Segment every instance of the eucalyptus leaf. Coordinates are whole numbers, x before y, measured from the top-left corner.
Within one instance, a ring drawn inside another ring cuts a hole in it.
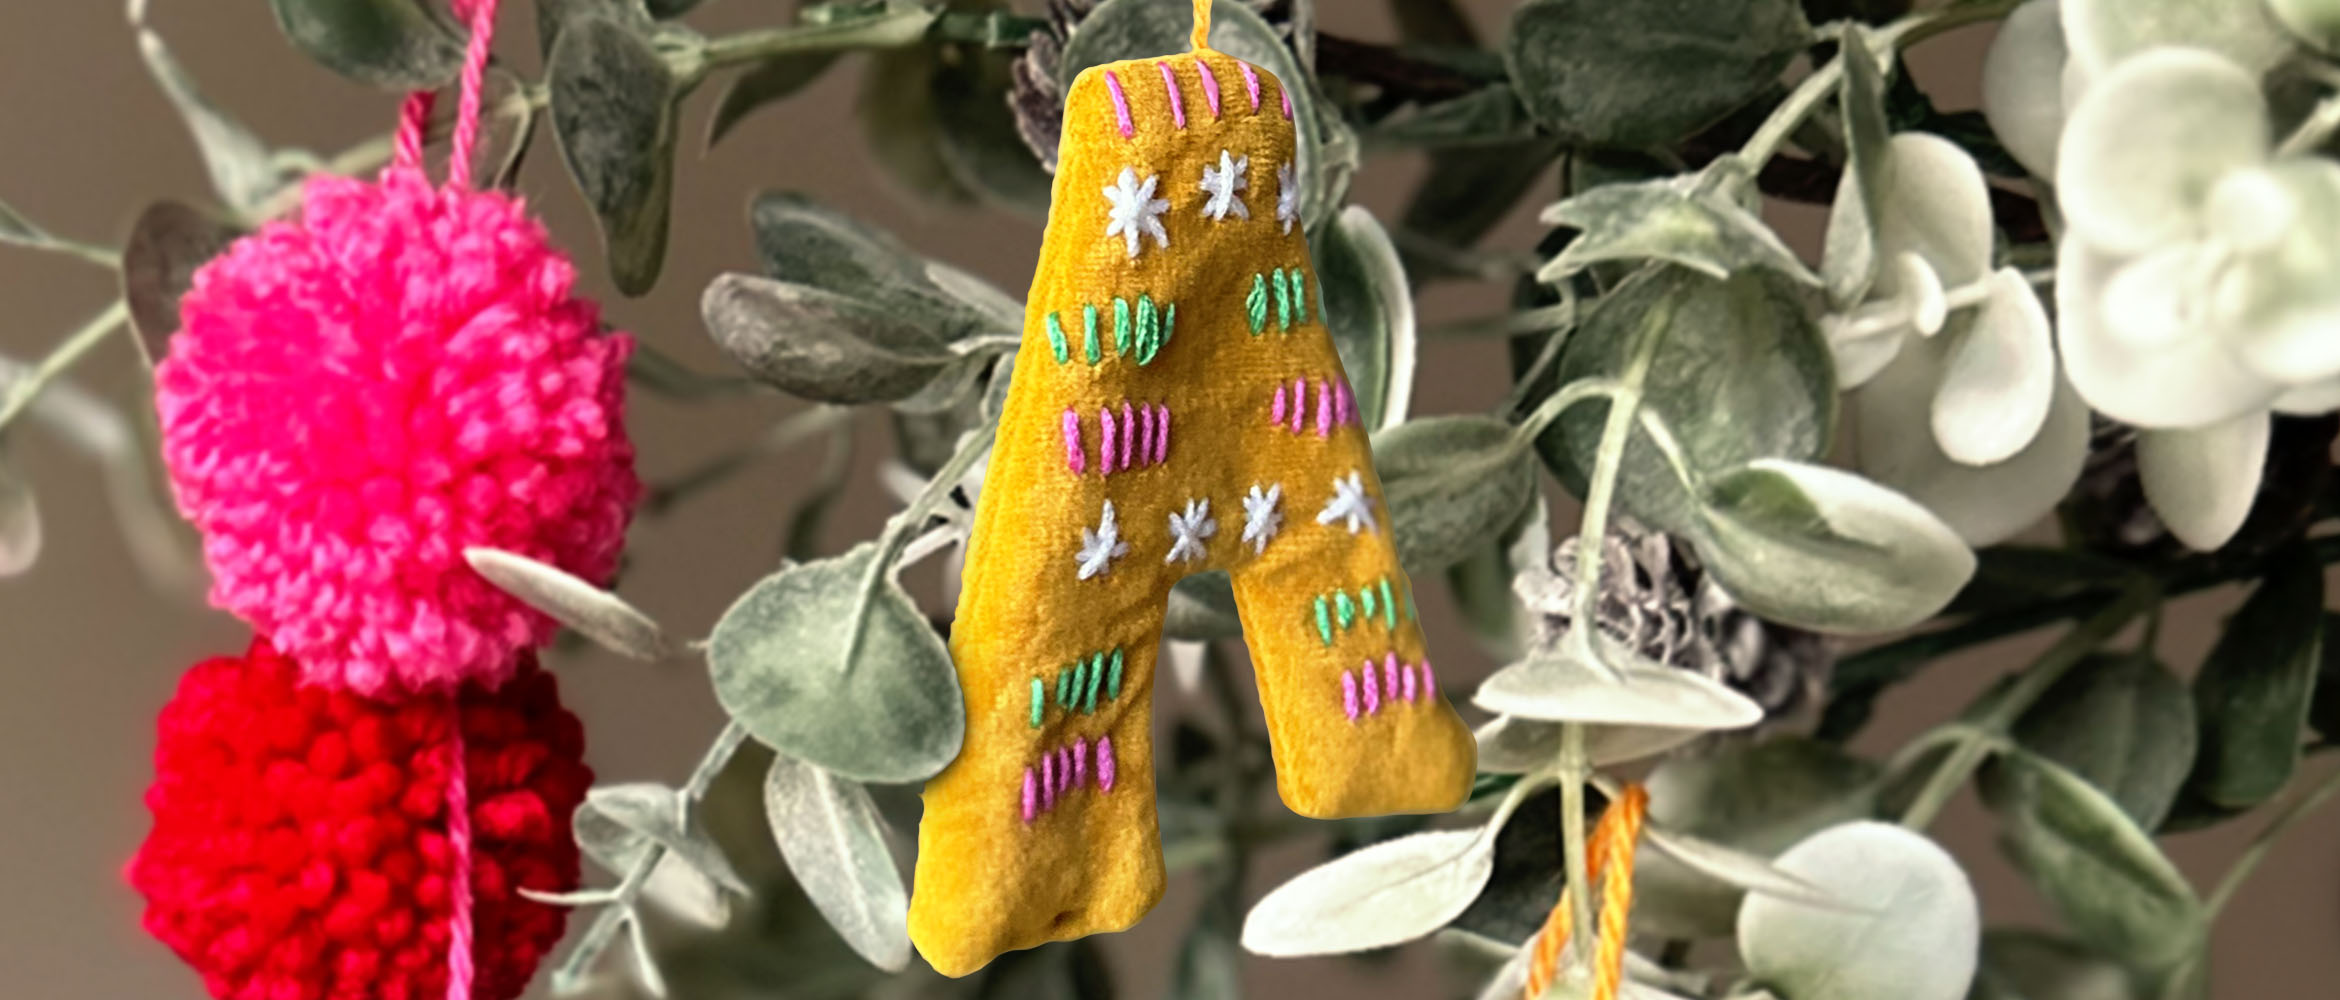
[[[1528,0],[1513,12],[1503,54],[1514,86],[1529,111],[1558,133],[1594,145],[1641,147],[1669,145],[1730,113],[1776,81],[1812,36],[1794,0]]]
[[[1748,894],[1737,919],[1739,951],[1754,982],[1792,1000],[1958,1000],[1966,995],[1976,967],[1980,917],[1973,890],[1955,860],[1924,836],[1890,824],[1862,821],[1835,826],[1808,837],[1781,854],[1775,865],[1850,904],[1853,908],[1825,908],[1763,894]]]
[[[2229,621],[2194,681],[2193,693],[2200,730],[2199,754],[2188,782],[2189,791],[2217,805],[2237,809],[2258,804],[2275,795],[2289,779],[2299,760],[2306,721],[2321,660],[2324,589],[2322,570],[2302,547],[2292,547],[2276,558],[2264,580]]]
[[[486,547],[468,547],[463,551],[467,563],[489,582],[603,647],[635,659],[655,662],[673,654],[673,645],[656,623],[644,613],[610,593],[560,569],[517,554]]]
[[[2096,76],[2126,57],[2160,46],[2185,46],[2215,53],[2254,73],[2270,68],[2293,48],[2293,42],[2263,2],[2237,3],[2226,0],[2060,0],[2064,33],[2071,51],[2085,73]]]
[[[859,955],[881,969],[897,973],[908,965],[911,949],[906,929],[907,895],[885,839],[885,830],[867,790],[815,766],[776,753],[764,785],[765,808],[777,842],[798,884],[827,920]]]
[[[1983,934],[1979,967],[1970,1000],[2144,1000],[2135,987],[2128,972],[2118,964],[2078,943],[2035,931],[1995,929]]]
[[[722,92],[710,117],[704,145],[710,149],[732,132],[739,123],[755,111],[795,95],[819,79],[838,60],[840,53],[832,51],[808,51],[782,54],[759,62],[735,76]]]
[[[1320,290],[1317,297],[1364,426],[1374,429],[1390,428],[1403,421],[1410,407],[1418,349],[1415,307],[1406,273],[1387,232],[1366,208],[1351,204],[1322,232],[1313,250]]]
[[[1242,955],[1232,933],[1223,920],[1206,915],[1188,933],[1179,948],[1168,995],[1169,1000],[1239,1000],[1243,995],[1241,976]]]
[[[769,277],[858,299],[929,329],[932,334],[952,341],[978,335],[1016,336],[1022,330],[1023,310],[1019,302],[963,270],[922,257],[879,229],[795,192],[768,192],[757,196],[749,214],[758,254]]]
[[[1402,943],[1433,933],[1467,909],[1492,874],[1495,837],[1490,830],[1455,830],[1418,833],[1373,845],[1307,871],[1269,892],[1245,917],[1241,945],[1252,953],[1274,957],[1353,953]]]
[[[1003,97],[1010,89],[1010,68],[1021,53],[960,45],[936,68],[930,83],[930,101],[935,113],[937,152],[958,183],[985,201],[1039,220],[1047,215],[1054,181],[1018,132],[1014,111]]]
[[[1763,720],[1763,708],[1739,693],[1699,672],[1665,666],[1647,660],[1603,635],[1596,638],[1602,660],[1622,678],[1613,679],[1566,647],[1504,667],[1484,681],[1472,697],[1475,704],[1486,710],[1526,719],[1699,731],[1739,729]]]
[[[874,565],[881,551],[877,543],[863,543],[839,557],[783,569],[756,584],[726,611],[708,640],[707,655],[717,697],[732,718],[772,749],[855,781],[896,783],[922,780],[941,770],[957,755],[964,731],[965,711],[950,655],[929,624],[885,568]]]
[[[1672,308],[1671,320],[1651,362],[1641,405],[1664,419],[1693,473],[1716,475],[1757,458],[1815,459],[1826,450],[1838,410],[1833,361],[1793,282],[1767,269],[1738,272],[1725,282],[1681,267],[1663,266],[1643,271],[1589,310],[1568,342],[1559,367],[1560,382],[1625,373],[1647,314],[1664,303]],[[1660,452],[1638,433],[1626,449],[1618,480],[1618,502],[1641,522],[1675,535],[1691,535],[1700,519],[1700,504]],[[1609,407],[1605,399],[1570,407],[1538,440],[1538,450],[1573,491],[1582,496]]]
[[[1581,231],[1537,276],[1547,283],[1562,281],[1597,262],[1657,260],[1677,264],[1721,280],[1737,271],[1767,267],[1807,285],[1821,282],[1761,218],[1740,203],[1733,190],[1744,173],[1735,158],[1724,158],[1699,173],[1644,182],[1601,185],[1549,207],[1540,217],[1544,223],[1572,227]]]
[[[1479,771],[1494,774],[1525,774],[1548,766],[1557,758],[1563,734],[1561,723],[1499,715],[1476,731]],[[1587,760],[1594,767],[1605,767],[1648,758],[1690,743],[1705,734],[1706,730],[1645,726],[1595,726],[1588,727],[1585,737]]]
[[[1287,86],[1294,107],[1296,171],[1304,186],[1303,222],[1311,231],[1341,204],[1332,194],[1324,143],[1313,123],[1318,122],[1317,95],[1310,83],[1311,75],[1302,68],[1281,34],[1241,0],[1211,0],[1211,44],[1214,49],[1253,65]],[[1079,73],[1095,65],[1129,59],[1150,58],[1188,50],[1191,25],[1190,4],[1150,0],[1103,0],[1079,20],[1058,61],[1058,85],[1067,93]]]
[[[1535,125],[1509,83],[1496,83],[1467,94],[1423,106],[1412,113],[1397,116],[1374,127],[1364,136],[1369,145],[1405,148],[1441,148],[1503,146],[1536,137]]]
[[[2194,702],[2184,683],[2149,654],[2099,654],[2083,660],[2048,689],[2013,725],[2012,734],[2020,745],[2060,764],[2113,799],[2142,830],[2158,829],[2194,764],[2197,742]],[[1984,771],[1984,788],[1995,785],[1996,770]]]
[[[545,68],[552,120],[566,166],[599,222],[612,279],[622,294],[641,295],[654,285],[662,268],[667,244],[679,88],[665,60],[647,38],[606,17],[582,17],[564,26],[554,43]]]
[[[180,326],[179,299],[190,286],[194,272],[243,234],[240,229],[197,209],[176,201],[165,200],[152,203],[138,215],[124,248],[120,270],[124,298],[147,358],[152,362],[168,355],[168,339]]]
[[[655,847],[663,852],[643,884],[642,895],[677,917],[705,927],[721,927],[730,919],[732,895],[746,896],[747,890],[722,852],[697,829],[684,827],[675,791],[655,785],[619,785],[597,790],[575,811],[572,833],[585,854],[605,869],[622,876],[632,870]]]
[[[1402,565],[1411,573],[1432,574],[1466,558],[1478,546],[1494,538],[1537,497],[1534,463],[1515,445],[1513,428],[1499,421],[1477,416],[1445,416],[1413,420],[1373,435],[1372,448],[1392,526],[1393,540]]]
[[[1917,625],[1942,610],[1974,574],[1975,556],[1954,531],[1912,500],[1849,472],[1806,463],[1766,459],[1724,473],[1710,481],[1696,532],[1697,552],[1714,579],[1743,607],[1771,620],[1816,631],[1857,634],[1891,631]]]
[[[1819,830],[1876,814],[1879,766],[1833,746],[1798,736],[1779,736],[1760,743],[1729,747],[1712,756],[1670,758],[1648,777],[1650,826],[1684,838],[1695,838],[1764,861]],[[1746,879],[1721,881],[1711,871],[1670,849],[1636,855],[1636,917],[1645,929],[1672,936],[1717,937],[1730,934]]]
[[[897,193],[919,200],[952,206],[976,204],[978,195],[960,180],[943,152],[940,117],[935,102],[935,80],[942,67],[935,50],[921,47],[874,52],[869,56],[854,110],[869,152]]]
[[[1825,230],[1822,277],[1832,303],[1846,309],[1858,303],[1867,293],[1879,270],[1876,226],[1889,182],[1891,130],[1886,118],[1883,75],[1874,52],[1859,31],[1847,33],[1858,42],[1844,45],[1840,56],[1844,66],[1844,81],[1838,92],[1848,162],[1840,180]]]
[[[271,151],[253,132],[205,98],[156,32],[142,27],[138,29],[138,44],[149,70],[187,125],[201,154],[213,188],[223,202],[241,214],[250,215],[282,187],[283,178]]]
[[[2191,887],[2145,832],[2115,802],[2070,770],[2036,754],[2017,748],[1999,757],[2009,781],[1994,803],[2003,817],[2002,842],[2012,859],[2082,940],[2140,970],[2167,973],[2201,949],[2208,921]]]
[[[297,49],[327,68],[363,84],[393,90],[435,89],[453,79],[462,62],[465,41],[417,0],[269,0],[279,27]]]
[[[947,344],[936,339],[932,329],[882,305],[811,287],[737,273],[721,275],[708,286],[701,300],[703,321],[718,345],[757,379],[799,397],[823,403],[855,404],[904,400],[933,383],[956,361]]]
[[[14,475],[5,464],[0,464],[0,579],[22,574],[34,565],[42,547],[43,529],[35,497],[28,484]]]

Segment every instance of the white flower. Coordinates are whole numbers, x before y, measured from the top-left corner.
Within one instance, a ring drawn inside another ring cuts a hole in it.
[[[1328,524],[1345,520],[1347,529],[1353,534],[1376,531],[1377,527],[1373,511],[1373,502],[1363,486],[1360,473],[1353,471],[1343,478],[1333,480],[1334,495],[1316,517],[1319,524]]]
[[[1119,539],[1115,513],[1112,502],[1104,501],[1099,528],[1082,530],[1082,543],[1076,557],[1078,564],[1078,579],[1085,580],[1109,570],[1111,560],[1125,556],[1129,551],[1129,545]]]
[[[1218,167],[1205,165],[1199,188],[1209,194],[1201,214],[1216,221],[1223,221],[1230,213],[1240,219],[1248,219],[1248,210],[1238,194],[1248,189],[1248,158],[1235,156],[1223,148]]]
[[[2093,69],[2063,126],[2055,159],[2058,195],[2069,228],[2058,250],[2058,345],[2074,387],[2098,411],[2139,428],[2138,463],[2145,496],[2174,536],[2197,549],[2216,548],[2239,528],[2258,489],[2272,412],[2314,414],[2340,407],[2340,285],[2329,277],[2340,254],[2340,166],[2318,158],[2276,156],[2269,110],[2254,72],[2210,50],[2150,48]]]
[[[1882,148],[1884,189],[1865,193],[1873,210],[1875,258],[1882,264],[1862,303],[1823,320],[1842,386],[1851,389],[1858,433],[1855,464],[1863,474],[1920,502],[1975,546],[2001,541],[2040,519],[2071,489],[2087,456],[2087,408],[2061,394],[2050,319],[2022,273],[2007,267],[1992,272],[1992,222],[1987,183],[1972,158],[1951,142],[1924,133],[1902,133]],[[1859,175],[1848,170],[1835,210],[1848,211],[1859,192]]]
[[[1168,234],[1159,216],[1170,208],[1169,201],[1152,197],[1159,183],[1159,176],[1148,176],[1141,184],[1133,167],[1124,167],[1114,184],[1104,187],[1102,191],[1109,204],[1109,223],[1104,235],[1109,239],[1117,235],[1124,237],[1129,257],[1133,259],[1139,255],[1141,236],[1152,235],[1161,249],[1169,246]]]
[[[1267,544],[1279,531],[1282,517],[1278,511],[1281,489],[1280,483],[1271,485],[1263,492],[1259,484],[1254,484],[1243,501],[1245,522],[1240,542],[1253,544],[1256,553],[1263,553]]]
[[[1209,500],[1188,499],[1183,514],[1174,511],[1168,515],[1169,531],[1172,537],[1172,545],[1164,561],[1168,563],[1183,561],[1200,561],[1206,557],[1204,542],[1216,534],[1217,522],[1209,516]]]
[[[1276,210],[1276,218],[1282,225],[1282,232],[1288,235],[1299,216],[1301,192],[1294,165],[1288,162],[1279,166],[1277,173],[1279,188]]]

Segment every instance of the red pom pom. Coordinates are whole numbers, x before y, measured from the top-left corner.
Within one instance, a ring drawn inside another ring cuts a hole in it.
[[[130,881],[148,900],[143,925],[201,973],[212,996],[228,1000],[438,1000],[448,989],[452,852],[447,834],[447,781],[454,714],[444,698],[384,704],[335,690],[301,686],[299,666],[258,640],[246,657],[212,659],[191,669],[161,716],[155,780],[146,797],[155,825],[129,868]],[[476,1000],[509,1000],[522,992],[539,962],[562,936],[566,911],[525,900],[515,890],[567,891],[579,877],[569,820],[592,780],[582,761],[582,727],[558,702],[555,681],[525,657],[514,679],[492,694],[469,686],[459,703],[470,816],[474,980]]]

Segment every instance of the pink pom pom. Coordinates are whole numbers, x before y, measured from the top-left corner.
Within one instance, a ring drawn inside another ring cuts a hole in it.
[[[629,337],[601,333],[597,306],[572,294],[573,267],[518,201],[498,193],[434,188],[418,171],[391,168],[378,184],[329,176],[309,182],[300,219],[268,224],[199,270],[182,302],[182,327],[156,374],[164,453],[178,505],[203,534],[214,603],[247,619],[302,665],[306,680],[366,694],[450,689],[467,680],[493,687],[512,675],[522,650],[548,641],[555,625],[469,570],[461,553],[469,545],[502,548],[600,583],[610,580],[640,486],[622,420]]]

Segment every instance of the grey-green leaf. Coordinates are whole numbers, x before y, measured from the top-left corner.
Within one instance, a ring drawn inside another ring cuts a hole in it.
[[[282,176],[269,149],[253,132],[205,98],[156,32],[141,27],[137,32],[140,49],[150,71],[186,123],[201,153],[213,188],[225,204],[245,215],[254,211],[281,187]]]
[[[1528,0],[1513,13],[1503,53],[1515,89],[1530,112],[1559,133],[1592,145],[1645,147],[1669,145],[1729,113],[1773,83],[1810,40],[1810,31],[1794,0]]]
[[[2111,799],[2069,769],[2018,747],[1998,758],[2009,780],[1994,804],[2003,815],[2002,842],[2012,859],[2081,939],[2141,970],[2169,971],[2199,950],[2206,928],[2205,916],[2192,888],[2145,832]]]
[[[1623,375],[1647,313],[1667,302],[1673,315],[1649,370],[1643,405],[1666,420],[1692,469],[1713,475],[1755,458],[1815,459],[1826,451],[1836,417],[1837,399],[1833,360],[1794,283],[1769,269],[1741,271],[1725,282],[1681,267],[1659,266],[1642,271],[1589,311],[1567,345],[1559,367],[1562,383],[1590,376]],[[1689,535],[1697,522],[1698,502],[1646,437],[1636,434],[1627,448],[1618,486],[1619,503],[1642,522],[1675,535]],[[1571,408],[1538,438],[1538,451],[1580,497],[1609,406],[1596,399]]]
[[[2036,931],[1994,928],[1983,935],[1980,964],[1969,1000],[2142,1000],[2127,971],[2117,963],[2077,943]]]
[[[649,40],[611,19],[584,16],[564,26],[553,45],[546,71],[553,125],[567,168],[598,219],[613,281],[624,295],[642,295],[654,285],[662,268],[667,243],[678,89],[666,62]]]
[[[1461,561],[1479,546],[1498,536],[1537,496],[1534,463],[1513,442],[1513,428],[1499,421],[1477,416],[1446,416],[1411,421],[1373,435],[1373,450],[1399,558],[1409,573],[1430,574]]]
[[[1410,404],[1418,346],[1415,308],[1407,276],[1387,232],[1366,208],[1351,204],[1323,232],[1314,250],[1323,313],[1365,427],[1377,429],[1391,426],[1404,419]]]
[[[433,89],[448,82],[459,70],[465,47],[463,39],[416,0],[269,0],[281,30],[297,49],[330,70],[369,86],[395,90]]]
[[[0,203],[0,243],[31,247],[44,247],[50,244],[52,237],[42,228],[5,203]]]
[[[705,145],[711,149],[752,112],[792,96],[819,79],[838,59],[840,53],[832,51],[788,52],[760,62],[734,77],[724,89],[709,120]]]
[[[179,299],[190,286],[194,272],[242,234],[241,230],[202,211],[176,201],[164,200],[149,205],[135,220],[122,255],[121,282],[131,318],[149,360],[159,360],[167,355],[167,340],[180,326]]]
[[[1526,112],[1513,88],[1507,83],[1495,83],[1461,96],[1426,105],[1411,113],[1397,115],[1377,125],[1363,137],[1370,146],[1406,148],[1442,148],[1502,146],[1535,137],[1535,124]]]
[[[1863,820],[1832,827],[1802,840],[1777,858],[1776,866],[1831,893],[1849,905],[1835,909],[1758,893],[1746,895],[1737,919],[1739,950],[1755,983],[1792,1000],[1960,1000],[1974,975],[1979,934],[1978,906],[1968,879],[1953,858],[1923,835],[1889,824]]]
[[[710,284],[702,298],[702,317],[711,336],[737,362],[757,378],[784,391],[813,401],[844,404],[891,402],[908,398],[937,379],[954,360],[947,344],[934,339],[932,328],[918,323],[900,310],[816,288],[744,274],[725,274]]]
[[[494,585],[603,647],[635,659],[654,662],[672,654],[673,646],[655,621],[620,598],[558,568],[512,553],[488,547],[467,547],[463,553],[468,564]]]
[[[707,654],[717,697],[732,718],[772,749],[856,781],[894,783],[918,781],[937,773],[959,753],[966,713],[949,653],[926,620],[884,568],[873,566],[880,548],[866,542],[837,558],[786,568],[756,584],[725,612],[708,641]]]
[[[37,560],[42,544],[43,531],[36,500],[28,484],[14,475],[5,464],[0,464],[0,579],[18,575],[31,568]]]
[[[813,904],[856,952],[880,969],[897,972],[908,965],[911,946],[906,932],[907,894],[886,843],[884,826],[866,789],[815,766],[776,753],[764,784],[764,804],[775,838],[792,873]]]
[[[1241,937],[1243,948],[1254,953],[1274,957],[1351,953],[1403,943],[1433,933],[1468,908],[1493,872],[1494,832],[1474,829],[1417,833],[1367,847],[1305,872],[1268,893],[1247,915]]]
[[[1736,157],[1725,157],[1698,173],[1642,182],[1600,185],[1550,207],[1540,216],[1545,223],[1572,227],[1581,231],[1538,275],[1545,283],[1561,281],[1597,262],[1657,260],[1678,264],[1720,280],[1742,270],[1765,267],[1809,286],[1821,281],[1760,217],[1740,203],[1735,193],[1743,188],[1745,173]]]
[[[1761,743],[1729,747],[1712,756],[1671,758],[1659,766],[1648,778],[1651,825],[1769,858],[1823,828],[1875,815],[1878,766],[1831,745],[1797,736],[1778,736]],[[1742,892],[1690,869],[1665,852],[1636,855],[1636,920],[1648,931],[1671,936],[1712,937],[1730,934]]]
[[[2188,790],[2222,807],[2243,808],[2265,801],[2281,789],[2297,765],[2321,655],[2324,591],[2322,572],[2303,546],[2294,546],[2274,561],[2265,579],[2229,622],[2195,680],[2193,692],[2201,733],[2199,752]]]
[[[2156,830],[2169,810],[2194,763],[2197,741],[2194,701],[2185,684],[2149,654],[2096,655],[2082,661],[2043,694],[2015,723],[2012,733],[2021,745],[2062,765],[2113,799],[2143,830]],[[1995,770],[1986,772],[1986,784],[1998,778]]]
[[[731,894],[745,898],[750,891],[715,843],[685,817],[677,791],[660,785],[639,783],[594,788],[576,811],[573,823],[574,838],[587,855],[604,868],[620,875],[631,870],[654,845],[665,851],[643,887],[645,895],[678,915],[704,926],[721,926],[729,915]]]
[[[1759,460],[1711,479],[1695,533],[1698,554],[1719,584],[1747,609],[1775,621],[1828,633],[1865,634],[1909,628],[1937,614],[1974,575],[1974,553],[1947,525],[1910,499],[1851,473],[1827,467],[1779,460]]]
[[[1843,46],[1844,80],[1838,95],[1848,158],[1826,226],[1822,276],[1832,303],[1848,309],[1865,296],[1877,273],[1876,220],[1879,216],[1879,199],[1886,190],[1891,132],[1885,116],[1883,73],[1865,40]],[[1866,39],[1856,28],[1847,38]]]

